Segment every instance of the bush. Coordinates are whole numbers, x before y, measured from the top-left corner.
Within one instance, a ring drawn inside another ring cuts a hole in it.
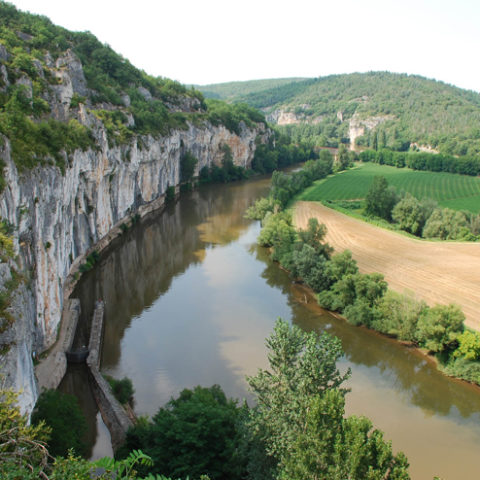
[[[108,382],[116,399],[123,405],[125,405],[129,403],[133,400],[134,390],[132,382],[129,378],[125,377],[123,379],[119,380],[105,374],[105,378]]]
[[[120,457],[126,456],[129,451],[140,448],[154,460],[154,466],[148,469],[149,473],[162,474],[176,478],[197,478],[206,473],[213,479],[220,478],[237,479],[244,478],[244,468],[238,457],[237,451],[240,439],[236,429],[241,410],[233,400],[227,398],[219,386],[215,385],[209,388],[197,386],[193,390],[184,389],[177,398],[170,400],[166,406],[160,409],[150,422],[142,421],[128,431],[125,444],[118,453]]]
[[[454,353],[454,357],[463,357],[467,360],[473,361],[480,359],[480,333],[467,330],[458,336],[458,341],[459,345],[457,349]]]
[[[399,339],[414,342],[417,340],[416,334],[418,320],[421,314],[428,308],[425,302],[421,301],[417,301],[411,296],[397,293],[389,290],[379,303],[377,310],[377,316],[372,324],[372,328],[383,333],[397,337]]]
[[[86,447],[83,438],[87,428],[86,420],[80,408],[77,398],[72,395],[62,393],[57,390],[46,390],[41,393],[38,399],[32,414],[31,420],[33,424],[38,424],[43,420],[51,429],[51,435],[48,443],[50,454],[54,456],[58,455],[66,457],[69,449],[74,449],[76,454],[84,455],[86,452]]]
[[[448,305],[437,305],[424,311],[419,319],[416,336],[419,342],[429,350],[436,353],[442,353],[454,350],[458,344],[458,339],[464,328],[464,324],[465,316],[459,307],[453,304]]]
[[[428,238],[438,238],[444,240],[459,240],[468,237],[469,230],[466,215],[462,212],[453,210],[446,208],[442,209],[438,208],[435,209],[426,222],[423,231],[423,237]]]
[[[167,187],[165,195],[165,201],[167,204],[173,202],[175,198],[175,187],[173,186],[167,186]]]
[[[190,152],[186,152],[182,157],[180,163],[180,177],[182,182],[188,182],[192,179],[196,166],[198,162],[197,158],[193,156]]]
[[[469,360],[463,357],[451,360],[445,365],[440,368],[448,375],[465,380],[470,382],[475,383],[480,385],[480,362],[476,361]]]

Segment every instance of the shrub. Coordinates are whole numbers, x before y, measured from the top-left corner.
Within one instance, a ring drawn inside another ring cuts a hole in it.
[[[412,296],[404,294],[399,294],[389,290],[379,303],[377,311],[377,316],[372,325],[374,329],[387,334],[392,335],[400,339],[413,342],[417,340],[416,333],[418,320],[421,314],[428,308],[425,302],[416,301]]]
[[[457,349],[454,353],[454,357],[463,357],[467,360],[480,360],[480,334],[472,331],[466,330],[462,334],[458,336],[458,341],[459,345]]]
[[[184,389],[177,398],[170,400],[167,405],[159,409],[150,423],[144,420],[128,431],[125,444],[118,453],[123,458],[130,450],[140,448],[154,460],[154,466],[149,469],[149,473],[170,475],[174,478],[197,478],[206,473],[213,479],[220,478],[237,479],[244,478],[244,468],[238,457],[238,447],[240,439],[236,429],[240,416],[241,409],[237,406],[235,401],[228,399],[217,384],[209,388],[197,386],[193,390]]]
[[[165,201],[167,204],[173,202],[175,198],[175,187],[173,186],[168,186],[166,190],[165,197]]]
[[[188,182],[192,179],[196,166],[198,162],[197,158],[193,156],[190,152],[186,152],[182,157],[180,163],[180,177],[182,182]]]
[[[463,357],[451,360],[445,365],[440,367],[446,374],[458,378],[471,382],[475,383],[480,385],[480,362],[476,361],[472,361]]]
[[[420,343],[432,352],[439,353],[452,350],[457,346],[459,335],[463,332],[465,316],[459,307],[453,304],[448,305],[437,305],[424,311],[419,319],[416,336]]]
[[[78,454],[82,455],[86,453],[86,447],[83,438],[87,428],[86,420],[80,408],[77,398],[72,395],[66,394],[56,390],[46,390],[41,393],[38,399],[33,412],[31,420],[33,424],[38,424],[43,420],[51,429],[51,435],[48,443],[50,454],[54,456],[58,455],[67,456],[69,449],[73,449]]]
[[[119,380],[105,374],[105,378],[108,382],[116,399],[123,405],[127,404],[133,400],[134,390],[132,382],[128,377],[124,377],[123,379]]]

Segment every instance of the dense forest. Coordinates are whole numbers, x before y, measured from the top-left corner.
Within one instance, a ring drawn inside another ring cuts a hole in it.
[[[285,85],[297,82],[301,82],[307,80],[306,78],[299,78],[291,77],[293,78],[273,79],[242,81],[237,81],[203,86],[195,85],[193,86],[202,92],[206,98],[229,100],[235,100],[240,96],[248,95],[261,92],[269,89],[281,87]]]
[[[203,91],[215,92],[230,101],[247,103],[264,111],[268,115],[280,110],[293,113],[297,123],[283,126],[283,130],[295,138],[309,141],[320,146],[334,146],[349,142],[349,128],[353,116],[355,124],[367,125],[364,135],[356,139],[356,145],[369,146],[375,149],[387,147],[399,151],[406,150],[413,144],[432,147],[440,152],[457,155],[476,155],[480,153],[480,94],[462,89],[440,82],[413,75],[384,72],[370,72],[337,75],[289,82],[283,84],[265,81],[258,85],[251,81],[246,85],[224,84],[230,88],[211,85],[199,88]],[[257,86],[266,86],[260,91]]]

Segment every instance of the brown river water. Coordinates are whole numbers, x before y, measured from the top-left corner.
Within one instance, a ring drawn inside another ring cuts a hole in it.
[[[135,386],[135,413],[151,415],[185,387],[220,385],[229,396],[252,401],[244,377],[268,366],[264,340],[270,333],[277,318],[282,317],[308,331],[327,331],[341,339],[345,353],[340,365],[342,371],[350,367],[353,373],[347,385],[353,390],[347,395],[346,414],[367,415],[392,443],[395,451],[404,450],[410,462],[412,479],[432,479],[436,474],[444,480],[479,479],[480,437],[480,389],[444,376],[424,357],[416,351],[366,329],[354,327],[319,308],[315,301],[301,286],[294,284],[285,272],[269,259],[266,251],[255,244],[260,224],[243,219],[245,209],[268,190],[269,179],[258,179],[236,184],[207,186],[185,195],[161,214],[137,225],[113,243],[96,268],[83,277],[74,294],[82,301],[82,317],[76,340],[78,344],[85,343],[94,301],[100,298],[105,301],[105,330],[101,371],[117,378],[129,377]],[[60,389],[77,394],[89,420],[88,440],[93,458],[111,453],[108,432],[102,422],[91,395],[85,370],[81,367],[70,367]]]

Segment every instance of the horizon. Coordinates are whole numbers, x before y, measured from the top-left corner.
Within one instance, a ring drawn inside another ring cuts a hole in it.
[[[234,83],[243,83],[275,80],[296,79],[301,81],[306,80],[325,78],[334,76],[351,75],[360,74],[358,75],[363,75],[371,73],[386,73],[394,75],[405,75],[411,77],[418,77],[428,81],[432,81],[456,88],[475,93],[480,95],[480,91],[464,88],[445,81],[427,77],[416,73],[398,72],[383,70],[371,70],[362,72],[358,71],[352,72],[334,73],[313,77],[304,77],[298,76],[267,78],[255,78],[244,80],[232,80],[223,82],[203,84],[185,84],[186,86],[201,87],[213,86]]]
[[[334,75],[380,71],[420,76],[480,94],[480,65],[471,58],[472,46],[480,44],[480,31],[475,23],[480,16],[480,5],[467,0],[459,0],[452,6],[448,0],[406,0],[400,5],[394,0],[366,0],[360,4],[354,0],[340,0],[333,5],[312,4],[307,0],[299,0],[294,10],[286,0],[257,2],[246,0],[234,12],[219,0],[180,0],[174,4],[139,0],[133,5],[125,0],[97,2],[86,0],[80,5],[58,0],[10,0],[20,10],[46,16],[55,24],[73,31],[89,31],[139,68],[151,75],[170,78],[187,85],[206,85],[267,79],[298,78],[316,78]]]

